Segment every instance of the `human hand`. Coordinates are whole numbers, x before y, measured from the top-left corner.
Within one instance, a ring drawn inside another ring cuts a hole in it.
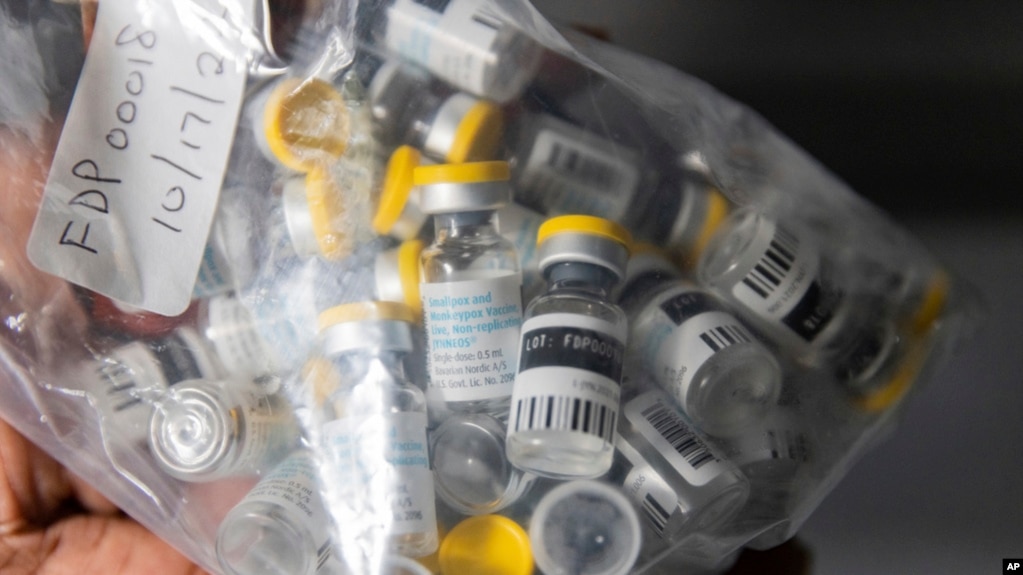
[[[124,515],[107,499],[30,442],[4,421],[0,419],[0,573],[7,575],[65,575],[114,575],[123,574],[200,575],[206,573],[141,525]]]

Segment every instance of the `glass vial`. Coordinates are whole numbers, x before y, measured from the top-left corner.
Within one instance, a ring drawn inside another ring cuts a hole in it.
[[[427,341],[427,359],[431,400],[440,412],[485,412],[500,418],[506,417],[518,358],[519,331],[522,320],[521,288],[522,278],[514,246],[499,233],[494,213],[510,201],[508,164],[504,162],[482,162],[465,164],[424,166],[415,169],[414,177],[423,211],[434,215],[435,241],[422,252],[420,290]]]
[[[608,484],[590,480],[576,480],[559,485],[544,495],[533,512],[528,529],[536,564],[542,572],[548,575],[626,575],[635,563],[641,547],[641,531],[638,517],[632,505],[620,491]]]
[[[621,484],[625,492],[643,512],[646,522],[661,539],[677,540],[686,534],[709,531],[724,524],[738,513],[748,499],[750,489],[748,481],[734,464],[714,451],[686,421],[668,397],[658,390],[651,388],[625,403],[616,439],[617,455],[612,477]]]
[[[381,26],[377,26],[377,42],[390,52],[425,68],[433,74],[463,91],[502,103],[517,97],[536,73],[542,52],[540,46],[495,14],[487,3],[476,0],[448,0],[440,2],[425,2],[413,0],[391,0],[383,11]]]
[[[701,283],[726,300],[761,332],[806,365],[830,370],[841,383],[855,393],[863,392],[878,382],[891,363],[898,339],[893,326],[880,316],[882,308],[868,299],[851,297],[837,284],[832,263],[821,255],[814,244],[773,219],[750,208],[743,208],[733,213],[724,223],[699,259],[698,273]]]
[[[320,389],[317,394],[322,395],[324,423],[321,434],[328,456],[331,474],[324,479],[334,492],[335,519],[344,526],[341,538],[372,545],[376,549],[389,549],[406,556],[419,557],[435,552],[438,542],[433,483],[428,456],[426,402],[422,391],[407,379],[403,364],[406,355],[413,351],[411,329],[414,319],[408,307],[392,302],[366,302],[333,307],[320,315],[319,357],[328,362],[337,382],[335,389]]]
[[[136,341],[114,349],[101,359],[88,361],[79,368],[81,381],[100,413],[105,429],[120,442],[131,445],[147,444],[152,406],[161,398],[168,388],[183,381],[195,379],[215,379],[224,375],[223,368],[195,330],[189,327],[180,327],[167,336],[149,341]]]
[[[624,274],[631,238],[626,230],[613,222],[590,216],[562,216],[543,223],[537,237],[539,266],[548,283],[548,291],[528,304],[522,331],[520,353],[508,427],[508,458],[516,467],[544,476],[556,478],[595,477],[607,471],[612,463],[614,433],[618,412],[627,327],[625,313],[608,300],[610,291]]]
[[[668,392],[696,426],[711,435],[724,436],[737,433],[757,423],[776,403],[781,391],[782,377],[780,366],[773,356],[740,321],[735,318],[715,296],[675,275],[673,266],[652,252],[633,257],[620,302],[629,317],[630,356]]]
[[[255,319],[242,301],[232,292],[200,301],[198,307],[197,328],[213,350],[226,372],[235,376],[258,376],[277,373],[282,364],[276,352],[262,337]]]
[[[567,122],[546,114],[537,114],[524,119],[519,125],[518,134],[513,138],[516,163],[515,191],[517,200],[524,205],[550,216],[566,214],[587,214],[612,220],[632,227],[647,203],[637,201],[639,192],[645,183],[646,173],[641,156],[634,150],[617,144]]]
[[[646,213],[639,219],[644,224],[636,226],[636,234],[668,251],[673,261],[688,270],[695,269],[697,257],[704,249],[730,211],[729,202],[716,188],[708,184],[701,176],[683,173],[661,178],[653,199],[648,203]]]
[[[206,482],[227,477],[251,475],[270,468],[285,457],[298,440],[300,433],[290,405],[280,392],[280,380],[274,376],[252,380],[193,380],[176,384],[155,405],[150,424],[150,448],[158,464],[170,476],[189,482]]]
[[[369,86],[369,92],[376,132],[384,145],[411,145],[433,160],[448,163],[459,163],[492,160],[496,158],[503,130],[503,118],[501,110],[497,105],[466,93],[442,90],[435,84],[423,81],[421,70],[397,60],[388,60],[379,68]]]
[[[299,450],[292,454],[261,479],[242,501],[231,510],[218,528],[215,547],[217,560],[227,575],[331,575],[344,572],[339,560],[333,553],[328,514],[322,501],[313,454],[306,450]]]
[[[526,493],[536,478],[531,474],[522,472],[506,459],[506,432],[504,422],[486,414],[456,414],[447,418],[430,436],[436,494],[454,510],[465,515],[478,515],[496,512],[512,504]]]

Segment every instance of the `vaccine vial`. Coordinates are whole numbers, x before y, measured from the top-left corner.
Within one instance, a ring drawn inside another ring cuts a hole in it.
[[[512,144],[516,165],[514,186],[517,202],[549,216],[572,214],[587,214],[615,221],[632,228],[648,202],[639,202],[638,193],[648,182],[651,172],[644,167],[641,156],[637,151],[603,138],[565,121],[546,114],[536,114],[524,118],[520,123]]]
[[[671,259],[685,269],[690,270],[695,269],[697,257],[704,249],[731,209],[728,200],[714,187],[706,183],[702,177],[681,174],[662,178],[652,199],[647,204],[647,210],[640,220],[644,224],[635,226],[636,235],[659,246],[671,254]]]
[[[266,158],[279,166],[298,172],[306,172],[337,160],[346,152],[353,127],[349,108],[339,90],[329,82],[318,78],[285,77],[269,85],[256,95],[246,111],[257,146]]]
[[[650,374],[673,398],[696,427],[714,436],[725,436],[739,432],[757,423],[777,402],[782,386],[782,370],[773,356],[742,323],[731,314],[716,296],[675,275],[674,266],[651,252],[632,258],[620,302],[629,317],[630,355],[638,367]]]
[[[441,543],[438,559],[441,574],[449,574],[530,575],[534,573],[534,564],[529,535],[518,523],[507,517],[493,514],[474,516],[461,521],[450,530]]]
[[[388,60],[379,68],[369,86],[369,95],[377,134],[384,145],[411,145],[433,160],[446,163],[461,163],[496,159],[503,132],[503,116],[500,107],[493,103],[466,93],[441,89],[436,83],[423,83],[422,71],[398,60]]]
[[[522,276],[514,246],[499,233],[495,212],[510,202],[509,173],[506,162],[481,162],[476,163],[421,166],[413,172],[423,211],[434,216],[435,240],[421,254],[421,293],[424,325],[427,339],[428,392],[439,410],[455,412],[485,412],[500,418],[506,417],[518,358],[519,331],[522,320],[521,288]]]
[[[420,281],[420,258],[425,245],[420,239],[403,241],[399,246],[379,252],[374,261],[374,294],[377,300],[398,302],[407,305],[418,319],[422,317],[422,303],[419,291]]]
[[[282,185],[281,199],[286,228],[295,254],[303,259],[316,256],[335,261],[347,257],[355,250],[357,237],[354,233],[358,216],[353,207],[346,202],[346,195],[331,171],[325,168],[317,167],[302,175],[287,178]]]
[[[169,387],[186,380],[219,378],[225,375],[218,360],[193,328],[182,326],[167,336],[149,341],[137,340],[114,349],[101,358],[80,365],[75,375],[100,413],[105,433],[127,445],[144,445],[148,443],[149,425],[153,405],[160,399]]]
[[[450,0],[442,2],[425,2],[413,0],[390,0],[381,11],[374,33],[376,42],[389,52],[425,68],[434,75],[462,91],[501,103],[509,101],[518,96],[536,73],[542,53],[541,47],[530,38],[499,17],[488,4],[479,0]]]
[[[812,436],[792,406],[777,406],[761,424],[740,435],[722,440],[722,450],[750,481],[751,493],[746,505],[733,522],[735,528],[748,533],[759,533],[745,546],[764,551],[781,544],[793,535],[798,525],[792,522],[800,500],[808,498],[815,488],[812,467],[816,462],[815,454],[817,450]]]
[[[251,575],[256,573],[271,575],[332,575],[345,572],[342,563],[333,551],[330,533],[330,518],[322,499],[317,477],[317,469],[313,454],[307,450],[299,450],[294,452],[263,477],[241,502],[230,511],[218,528],[215,547],[218,563],[227,575]]]
[[[506,459],[506,431],[504,422],[486,414],[453,414],[430,434],[432,459],[434,466],[435,488],[438,496],[454,510],[465,515],[479,515],[496,512],[514,503],[528,491],[536,478],[531,474],[522,472]]]
[[[891,364],[898,339],[892,324],[884,319],[880,301],[849,296],[837,283],[833,264],[821,255],[813,243],[773,219],[750,208],[743,208],[735,212],[725,221],[700,258],[697,272],[702,284],[727,301],[761,333],[785,350],[789,350],[803,365],[830,370],[845,387],[854,393],[862,393],[877,383]]]
[[[749,482],[733,463],[713,449],[699,433],[691,427],[669,398],[653,386],[644,386],[647,390],[626,402],[616,438],[617,457],[610,477],[620,483],[625,493],[642,510],[645,522],[661,540],[676,541],[689,534],[700,532],[705,533],[724,525],[740,511],[747,500],[750,490]]]
[[[537,567],[546,575],[623,575],[630,572],[638,557],[641,545],[641,532],[638,516],[632,505],[621,491],[608,484],[592,480],[574,480],[557,486],[544,495],[535,508],[529,522],[528,530]]]
[[[548,220],[541,227],[537,237],[539,266],[548,283],[548,291],[528,304],[522,329],[520,354],[508,426],[508,460],[521,469],[552,478],[596,477],[607,471],[612,463],[613,436],[617,421],[627,328],[625,313],[608,299],[611,290],[624,274],[631,241],[628,231],[613,222],[590,216],[562,216]]]
[[[422,390],[407,379],[403,365],[404,357],[413,351],[411,328],[414,319],[408,307],[392,302],[365,302],[332,307],[320,315],[319,357],[328,361],[337,377],[337,387],[324,392],[322,442],[327,451],[330,474],[323,478],[335,495],[330,500],[335,511],[335,518],[342,526],[342,545],[351,536],[351,544],[373,545],[375,549],[389,549],[406,556],[421,557],[437,550],[438,541],[433,482],[428,455],[426,402]]]
[[[165,393],[154,407],[150,425],[150,449],[160,467],[170,476],[189,482],[206,482],[228,477],[253,475],[271,468],[288,454],[298,441],[300,433],[290,405],[280,390],[280,379],[267,376],[254,380],[192,380],[179,383]]]
[[[235,376],[254,377],[278,373],[283,365],[277,351],[264,340],[255,319],[240,298],[233,293],[226,293],[198,302],[198,317],[196,327],[216,356],[226,372]]]

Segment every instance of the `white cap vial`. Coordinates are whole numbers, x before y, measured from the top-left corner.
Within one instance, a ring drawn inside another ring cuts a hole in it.
[[[516,468],[505,458],[505,424],[499,420],[487,414],[454,414],[447,418],[430,436],[435,488],[439,497],[455,510],[465,515],[477,515],[497,512],[518,500],[531,486],[536,477]]]
[[[150,425],[150,448],[157,462],[168,475],[187,481],[201,482],[235,476],[251,475],[270,468],[285,456],[298,440],[299,430],[290,405],[279,392],[280,381],[273,376],[253,381],[229,381],[194,380],[174,385],[155,406]]]
[[[591,480],[577,480],[559,485],[544,495],[535,508],[529,523],[529,535],[536,564],[545,575],[624,575],[630,571],[638,556],[641,545],[641,533],[638,517],[632,505],[620,491],[608,484]]]

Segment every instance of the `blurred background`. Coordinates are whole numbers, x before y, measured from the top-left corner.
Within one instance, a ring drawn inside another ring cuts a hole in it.
[[[701,79],[753,109],[873,203],[885,209],[920,238],[955,273],[970,279],[982,294],[989,313],[980,331],[914,398],[894,435],[859,462],[806,523],[799,537],[812,555],[812,573],[1000,573],[1002,558],[1023,557],[1023,343],[1023,55],[1023,2],[872,2],[842,4],[801,1],[758,3],[730,0],[532,0],[551,21],[585,27],[623,47],[659,59]]]

